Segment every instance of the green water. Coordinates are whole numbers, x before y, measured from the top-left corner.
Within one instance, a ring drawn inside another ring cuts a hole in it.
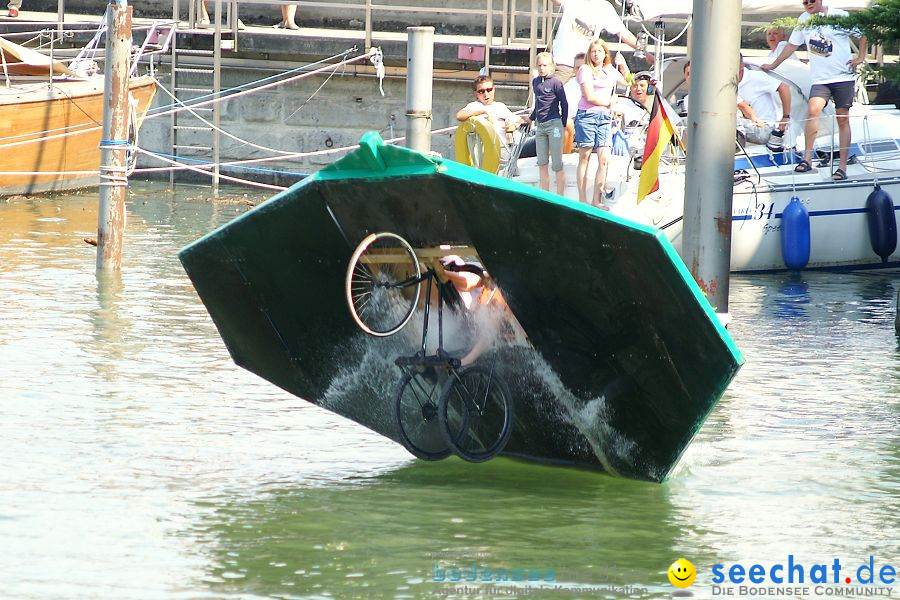
[[[176,258],[177,249],[244,211],[263,196],[229,192],[213,203],[203,188],[184,187],[174,193],[159,184],[133,184],[122,276],[96,279],[93,248],[82,240],[96,235],[96,193],[0,201],[0,598],[430,598],[466,583],[467,568],[552,573],[554,582],[507,582],[495,591],[478,582],[479,598],[536,597],[668,598],[673,590],[664,572],[682,555],[698,567],[694,597],[712,597],[712,565],[797,562],[830,564],[838,557],[848,572],[869,559],[900,569],[900,354],[893,323],[899,278],[890,275],[818,274],[733,277],[731,290],[732,334],[748,361],[665,485],[635,482],[584,471],[538,466],[501,458],[476,466],[455,459],[428,464],[413,460],[400,446],[284,392],[234,365]],[[624,594],[595,590],[611,586],[635,588]],[[538,594],[541,585],[570,592]]]

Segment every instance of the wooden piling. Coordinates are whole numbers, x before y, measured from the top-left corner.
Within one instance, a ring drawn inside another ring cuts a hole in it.
[[[126,0],[110,0],[107,13],[107,34],[104,91],[103,131],[101,145],[100,184],[96,267],[98,271],[107,269],[116,270],[121,269],[124,230],[126,221],[125,200],[127,185],[127,159],[129,112],[128,102],[129,58],[132,45],[132,7],[126,5]]]

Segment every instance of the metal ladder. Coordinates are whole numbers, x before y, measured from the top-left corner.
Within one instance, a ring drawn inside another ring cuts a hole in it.
[[[214,193],[218,193],[219,183],[220,142],[219,135],[221,112],[221,103],[217,102],[188,110],[182,108],[179,102],[189,103],[193,99],[203,97],[205,101],[218,98],[221,91],[221,43],[222,3],[212,0],[215,5],[215,13],[209,31],[213,38],[212,51],[180,47],[177,29],[171,45],[171,75],[170,87],[177,100],[178,110],[171,115],[171,153],[175,160],[184,159],[189,164],[198,158],[212,163],[212,186]],[[177,0],[173,4],[173,18],[177,21],[179,8]],[[191,0],[191,22],[196,13],[194,9],[198,0]],[[175,179],[175,172],[170,171],[170,185]]]

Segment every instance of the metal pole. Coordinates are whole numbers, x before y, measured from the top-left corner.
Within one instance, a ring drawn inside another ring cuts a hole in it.
[[[222,22],[222,0],[215,0],[215,17],[213,68],[213,92],[218,100],[221,90],[221,68]],[[213,111],[212,154],[212,160],[214,164],[212,170],[212,187],[214,195],[218,195],[220,180],[219,176],[220,142],[219,134],[220,124],[220,112],[221,102],[214,102]],[[236,14],[232,14],[232,18],[236,18]]]
[[[490,58],[493,39],[493,0],[486,0],[486,25],[485,42],[484,75],[490,75]]]
[[[96,263],[97,270],[119,270],[121,266],[124,228],[126,219],[125,206],[125,197],[127,185],[126,161],[129,113],[128,106],[129,57],[132,45],[132,7],[126,5],[125,0],[110,0],[107,13],[107,30],[102,138],[101,144],[100,185],[100,201],[98,221],[98,247]]]
[[[372,4],[371,0],[366,0],[365,9],[365,49],[368,51],[372,46],[372,30],[373,26],[372,19]]]
[[[57,13],[58,21],[58,34],[60,35],[60,39],[62,39],[62,35],[64,31],[65,9],[65,0],[58,0],[58,15]]]
[[[687,266],[717,313],[727,313],[730,265],[736,101],[740,38],[741,0],[693,0],[692,64],[687,132],[687,162],[682,255]]]
[[[406,109],[407,122],[406,133],[406,147],[422,152],[429,152],[431,148],[432,100],[434,27],[423,26],[421,27],[408,27]]]

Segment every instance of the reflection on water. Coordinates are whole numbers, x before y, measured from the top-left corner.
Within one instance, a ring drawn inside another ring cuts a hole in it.
[[[731,290],[732,334],[748,361],[665,485],[641,483],[581,471],[537,466],[504,459],[473,466],[454,459],[432,465],[414,461],[400,446],[331,413],[309,405],[234,366],[177,260],[177,249],[246,210],[256,198],[237,195],[212,203],[196,187],[172,193],[156,184],[132,187],[123,271],[98,279],[94,272],[94,248],[83,242],[96,231],[96,193],[0,202],[0,547],[4,557],[0,580],[4,598],[30,598],[422,597],[432,592],[433,567],[469,567],[469,559],[432,558],[432,552],[479,551],[487,568],[600,569],[613,565],[649,573],[649,597],[669,597],[665,569],[681,555],[698,566],[697,597],[708,596],[712,564],[737,561],[778,562],[791,553],[799,560],[856,560],[873,555],[883,564],[897,559],[900,506],[900,352],[893,322],[898,279],[880,274],[813,274],[734,277]]]

